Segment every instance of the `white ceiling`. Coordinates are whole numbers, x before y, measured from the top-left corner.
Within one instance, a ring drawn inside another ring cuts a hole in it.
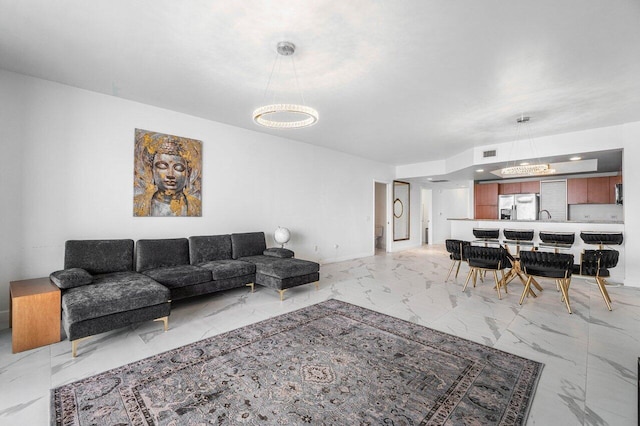
[[[298,76],[306,102],[320,112],[320,123],[307,129],[268,131],[285,137],[396,165],[447,158],[470,147],[514,140],[515,118],[523,113],[532,117],[535,132],[532,137],[640,121],[640,2],[636,0],[416,0],[282,1],[69,0],[0,0],[0,68],[120,97],[262,132],[267,131],[253,123],[250,112],[268,100],[263,96],[276,55],[275,45],[285,39],[298,45],[294,58]],[[297,91],[284,88],[285,83],[293,87],[290,68],[284,66],[271,85],[297,102]]]

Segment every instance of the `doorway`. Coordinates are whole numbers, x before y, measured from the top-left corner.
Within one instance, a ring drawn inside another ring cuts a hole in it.
[[[373,242],[375,255],[387,252],[387,236],[388,232],[387,209],[387,197],[388,185],[385,183],[375,182],[374,211],[374,240]]]

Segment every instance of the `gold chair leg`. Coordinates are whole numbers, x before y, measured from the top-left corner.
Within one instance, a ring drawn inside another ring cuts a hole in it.
[[[165,316],[165,317],[154,319],[154,321],[162,321],[164,325],[164,331],[167,332],[168,330],[168,316]]]
[[[470,268],[469,272],[466,279],[465,283],[462,290],[464,292],[466,289],[470,279],[475,270],[474,268]]]
[[[251,293],[254,293],[255,285],[253,282],[251,283],[246,284],[246,286],[250,287],[251,289]]]
[[[282,290],[278,290],[278,291],[280,295],[280,300],[283,301],[284,299],[284,294],[286,291],[286,289]]]
[[[596,281],[598,285],[600,291],[606,304],[609,311],[613,310],[612,309],[610,304],[611,300],[605,287],[605,283],[604,283],[602,278],[598,277],[596,277]]]
[[[523,292],[520,299],[519,303],[521,306],[523,302],[525,297],[528,294],[530,287],[531,282],[533,277],[529,276],[525,284]]]
[[[498,294],[498,298],[501,299],[501,294],[500,287],[501,285],[499,281],[498,280],[497,272],[495,269],[493,272],[494,278],[496,285],[497,292]]]
[[[461,266],[462,260],[460,260],[456,262],[458,262],[458,263],[456,271],[455,278],[457,279],[459,271]]]
[[[319,281],[318,281],[314,282],[314,284],[317,292],[319,289]]]
[[[445,281],[446,283],[449,279],[452,271],[455,265],[456,261],[454,260],[452,260],[450,267],[448,271],[447,278],[446,277]]]
[[[570,277],[569,279],[566,279],[560,280],[560,286],[563,296],[563,298],[569,314],[573,314],[572,313],[568,296],[568,292],[567,287],[568,289],[567,281],[571,282],[570,281]]]

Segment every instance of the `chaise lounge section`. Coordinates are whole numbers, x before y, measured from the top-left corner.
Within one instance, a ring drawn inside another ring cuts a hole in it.
[[[168,328],[168,317],[170,313],[170,294],[169,289],[147,276],[134,271],[133,264],[134,241],[127,239],[121,240],[71,240],[66,242],[65,251],[64,270],[52,273],[51,278],[62,291],[62,324],[68,338],[72,344],[72,357],[76,356],[78,342],[90,336],[140,322],[151,320],[161,320],[164,324],[165,332]]]
[[[254,264],[256,268],[255,283],[279,291],[281,301],[287,289],[314,282],[318,289],[319,273],[319,263],[292,258],[294,254],[291,250],[276,248],[266,249],[265,233],[261,232],[252,233],[243,233],[231,234],[233,253],[233,258]]]

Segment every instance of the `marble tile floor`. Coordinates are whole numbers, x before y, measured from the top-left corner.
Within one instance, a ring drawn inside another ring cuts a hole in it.
[[[68,341],[12,355],[10,330],[0,330],[0,425],[43,425],[49,422],[50,389],[148,356],[331,298],[335,298],[449,333],[545,363],[527,425],[637,425],[637,360],[640,355],[640,288],[620,286],[609,288],[614,311],[608,312],[596,285],[575,277],[569,290],[574,315],[568,314],[552,281],[540,281],[545,290],[535,299],[527,298],[521,307],[518,303],[523,285],[513,281],[509,294],[498,300],[491,279],[461,292],[468,269],[464,264],[457,279],[444,282],[450,262],[443,246],[425,246],[418,249],[380,255],[322,266],[319,291],[310,285],[289,290],[281,303],[277,292],[259,287],[252,295],[245,288],[175,303],[170,318],[170,330],[164,334],[160,323],[148,322],[97,336],[79,344],[79,357],[72,360]]]

